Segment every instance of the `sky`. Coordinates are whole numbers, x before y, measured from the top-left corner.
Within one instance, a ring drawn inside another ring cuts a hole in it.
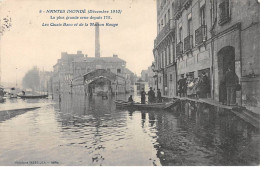
[[[101,57],[107,57],[116,54],[122,59],[126,61],[129,69],[138,75],[140,75],[141,70],[145,69],[152,64],[153,58],[153,47],[156,36],[156,0],[61,0],[0,0],[0,18],[10,16],[12,21],[12,27],[1,36],[0,40],[1,60],[2,82],[11,82],[15,83],[16,79],[20,82],[27,71],[34,66],[38,66],[41,70],[52,71],[55,64],[60,57],[62,52],[67,52],[73,54],[79,50],[90,57],[94,57],[95,53],[95,28],[90,26],[41,26],[52,23],[85,23],[90,23],[94,22],[105,23],[117,23],[118,27],[105,26],[107,27],[100,27],[100,39]],[[57,20],[58,16],[70,17],[81,16],[107,16],[107,14],[99,14],[55,13],[51,14],[46,12],[46,10],[85,10],[122,10],[121,14],[115,13],[110,15],[112,19],[107,19],[95,20],[91,19]],[[50,19],[50,16],[54,16],[56,19]]]

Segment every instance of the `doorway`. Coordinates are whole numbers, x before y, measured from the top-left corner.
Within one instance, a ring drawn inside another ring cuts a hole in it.
[[[225,74],[230,67],[231,71],[235,72],[235,48],[231,46],[226,46],[219,51],[217,55],[218,57],[218,75],[219,93],[219,101],[221,102],[225,102],[227,97],[226,92],[225,84],[224,79]]]

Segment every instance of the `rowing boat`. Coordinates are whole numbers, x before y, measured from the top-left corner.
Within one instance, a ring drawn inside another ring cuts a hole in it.
[[[25,99],[35,99],[46,98],[49,96],[47,95],[18,95],[20,98]]]
[[[114,101],[117,107],[133,108],[140,109],[166,109],[170,108],[175,105],[179,101],[177,100],[171,102],[163,103],[159,103],[143,104],[135,102],[128,102],[121,100],[117,100],[115,101]]]

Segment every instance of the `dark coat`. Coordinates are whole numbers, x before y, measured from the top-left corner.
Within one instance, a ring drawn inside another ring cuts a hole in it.
[[[151,89],[148,93],[148,100],[151,102],[153,102],[155,98],[155,92],[152,90]]]
[[[157,98],[160,99],[162,98],[161,93],[160,91],[157,91]]]
[[[187,89],[187,82],[186,84],[187,80],[186,78],[183,78],[179,80],[178,83],[179,89],[178,87],[179,91],[178,89],[179,93],[185,93]]]
[[[146,92],[145,91],[141,91],[141,98],[144,99],[145,99],[146,96]]]
[[[238,76],[234,73],[236,72],[231,71],[227,71],[225,75],[225,81],[226,87],[230,87],[235,86],[238,84]]]
[[[205,75],[203,76],[202,77],[199,84],[199,89],[201,92],[208,93],[210,92],[210,85],[208,77]]]
[[[128,99],[128,102],[133,102],[133,99],[131,95]]]

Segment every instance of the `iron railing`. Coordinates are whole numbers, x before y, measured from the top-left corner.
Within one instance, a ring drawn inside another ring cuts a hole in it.
[[[184,52],[186,52],[192,49],[193,45],[193,37],[194,36],[191,35],[187,36],[184,40]]]
[[[195,31],[195,45],[199,45],[204,42],[206,41],[207,37],[207,27],[206,25],[202,25],[196,30]]]

